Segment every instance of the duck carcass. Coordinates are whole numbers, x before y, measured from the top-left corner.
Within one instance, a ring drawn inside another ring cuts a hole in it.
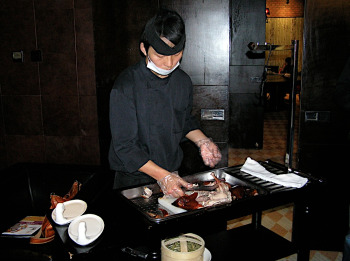
[[[217,185],[215,191],[201,191],[201,190],[193,192],[192,194],[181,197],[174,201],[173,205],[177,207],[189,210],[198,209],[198,208],[212,206],[220,204],[229,203],[232,201],[232,198],[230,190],[231,186],[227,183],[217,178],[213,172],[211,174],[214,178],[216,185]]]

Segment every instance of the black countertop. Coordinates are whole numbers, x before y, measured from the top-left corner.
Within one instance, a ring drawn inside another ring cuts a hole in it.
[[[182,233],[192,233],[197,234],[205,240],[206,246],[212,254],[212,260],[221,260],[228,255],[234,255],[240,260],[249,260],[264,257],[264,260],[275,260],[299,252],[298,260],[308,260],[308,251],[306,242],[307,236],[305,228],[309,222],[305,211],[308,203],[306,196],[318,181],[314,180],[301,189],[280,188],[272,185],[274,189],[263,195],[229,205],[212,208],[207,211],[197,212],[197,214],[184,216],[180,218],[173,218],[164,222],[156,223],[142,216],[133,206],[127,203],[119,191],[109,191],[104,194],[100,202],[93,204],[89,204],[85,214],[96,214],[104,220],[105,226],[103,233],[96,241],[86,246],[79,246],[70,239],[68,233],[68,225],[58,226],[51,220],[51,210],[47,214],[56,232],[55,244],[57,244],[61,259],[62,255],[66,260],[106,260],[160,260],[160,248],[161,240],[169,237],[176,236]],[[290,203],[294,203],[293,234],[292,243],[261,226],[261,211]],[[228,220],[243,216],[252,214],[252,223],[243,227],[230,230],[226,230]],[[239,167],[227,168],[227,172],[239,176]],[[276,168],[273,164],[266,163],[267,167]],[[283,174],[284,169],[279,170]],[[239,177],[244,179],[244,175]]]

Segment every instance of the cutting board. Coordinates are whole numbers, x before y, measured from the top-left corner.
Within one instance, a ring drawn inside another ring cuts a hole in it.
[[[161,197],[159,198],[158,199],[158,203],[167,210],[175,214],[177,214],[187,212],[187,210],[180,208],[177,207],[171,204],[176,200],[176,198],[170,197]]]

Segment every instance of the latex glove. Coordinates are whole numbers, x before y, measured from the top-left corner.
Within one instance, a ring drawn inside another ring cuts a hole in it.
[[[171,195],[176,198],[180,197],[184,195],[184,193],[181,187],[190,188],[193,186],[192,184],[187,182],[180,177],[176,172],[173,172],[166,176],[162,179],[157,181],[158,184],[162,190],[165,195]]]
[[[204,164],[213,168],[220,161],[222,156],[220,151],[217,145],[213,142],[211,138],[207,138],[207,139],[200,140],[196,142],[196,144],[199,148],[200,150],[200,154],[203,160]]]

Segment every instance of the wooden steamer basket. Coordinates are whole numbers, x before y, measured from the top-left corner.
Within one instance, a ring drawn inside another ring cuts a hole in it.
[[[187,261],[203,261],[203,257],[205,248],[205,243],[203,239],[199,236],[191,233],[187,233],[174,238],[162,240],[161,245],[161,261],[180,261],[182,260]]]

